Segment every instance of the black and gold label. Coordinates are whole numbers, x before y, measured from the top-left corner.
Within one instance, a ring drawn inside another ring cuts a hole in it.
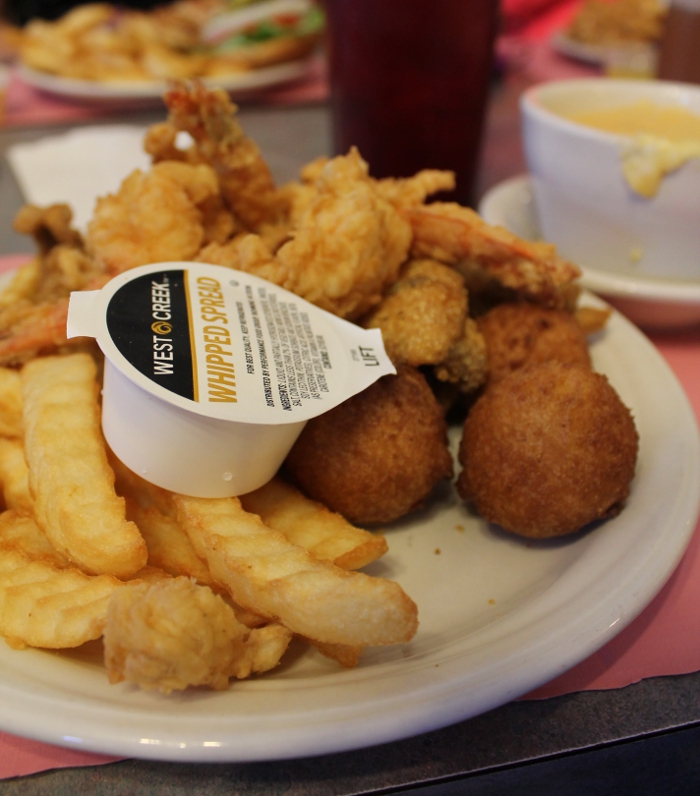
[[[196,400],[196,394],[188,296],[185,270],[166,270],[137,277],[123,285],[112,297],[107,308],[106,320],[109,333],[117,349],[140,373],[166,389],[189,400]]]

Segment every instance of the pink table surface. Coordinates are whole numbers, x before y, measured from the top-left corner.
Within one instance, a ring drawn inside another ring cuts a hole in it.
[[[645,678],[664,675],[683,674],[700,671],[700,522],[683,559],[670,579],[644,611],[618,635],[597,652],[561,676],[524,697],[524,699],[543,699],[577,691],[621,688]],[[121,758],[93,754],[74,749],[66,749],[14,736],[0,732],[0,779],[24,775],[50,769],[108,763]],[[700,327],[685,332],[652,336],[652,341],[667,361],[686,391],[697,418],[700,419]],[[0,258],[0,272],[16,266],[26,259],[26,255]]]

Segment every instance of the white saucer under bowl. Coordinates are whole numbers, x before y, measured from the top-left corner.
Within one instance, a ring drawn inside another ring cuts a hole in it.
[[[655,329],[687,327],[700,321],[700,281],[669,280],[614,274],[583,267],[581,285],[603,297],[636,324],[642,327]],[[479,205],[479,212],[488,223],[502,226],[524,239],[537,240],[541,238],[529,175],[520,175],[500,183],[485,194]]]

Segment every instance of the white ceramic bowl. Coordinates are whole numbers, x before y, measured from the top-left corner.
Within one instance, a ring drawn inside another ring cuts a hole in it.
[[[662,105],[681,105],[700,115],[700,86],[651,80],[620,80],[593,78],[550,82],[536,86],[525,92],[521,100],[524,150],[531,177],[542,237],[556,244],[561,254],[583,267],[628,276],[700,281],[700,158],[693,158],[664,177],[657,195],[649,199],[634,192],[628,185],[622,173],[622,151],[630,142],[629,138],[596,130],[564,118],[564,114],[631,104],[645,98]]]

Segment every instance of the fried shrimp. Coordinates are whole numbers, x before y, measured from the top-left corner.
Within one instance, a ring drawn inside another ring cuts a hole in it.
[[[223,89],[208,89],[200,82],[190,83],[178,82],[163,96],[169,111],[168,124],[173,130],[188,132],[194,141],[194,149],[187,155],[190,159],[210,165],[216,171],[223,199],[246,229],[257,232],[262,225],[279,223],[287,211],[287,203],[278,193],[269,168],[255,143],[245,135],[235,117],[236,107]],[[160,141],[168,147],[171,155],[174,144],[160,127]]]
[[[378,192],[359,153],[354,149],[346,156],[339,156],[324,163],[314,186],[314,193],[298,223],[289,233],[289,240],[273,253],[261,238],[238,237],[223,246],[212,245],[199,254],[198,259],[253,273],[289,290],[328,311],[351,320],[357,319],[381,302],[384,292],[394,283],[407,256],[411,238],[410,226]]]
[[[423,169],[412,177],[404,178],[386,178],[377,180],[377,188],[384,197],[398,208],[405,208],[416,207],[423,204],[429,196],[438,192],[455,190],[455,176],[453,172],[430,169]]]
[[[278,250],[277,259],[289,274],[288,288],[315,304],[342,317],[355,320],[380,302],[384,292],[397,278],[401,265],[406,259],[411,238],[410,226],[400,216],[390,203],[380,196],[368,174],[368,166],[353,148],[348,155],[334,158],[325,165],[316,183],[317,194],[291,234],[291,239]]]
[[[403,215],[410,221],[413,231],[412,255],[418,257],[430,257],[455,266],[469,277],[475,269],[482,279],[492,280],[518,297],[544,305],[559,308],[567,307],[577,295],[572,283],[580,276],[580,270],[574,265],[560,258],[553,245],[526,241],[502,228],[489,225],[474,210],[452,203],[433,203],[403,210]]]
[[[191,259],[198,253],[205,239],[204,219],[202,205],[219,192],[216,173],[208,166],[166,161],[154,165],[146,174],[137,169],[124,180],[117,194],[99,198],[87,232],[87,248],[109,273],[114,274],[148,263]]]
[[[192,686],[209,686],[217,690],[227,689],[230,676],[246,677],[252,672],[264,671],[276,665],[291,639],[291,633],[277,624],[258,630],[251,630],[236,620],[233,609],[206,586],[198,585],[187,577],[165,578],[156,584],[140,583],[125,586],[113,594],[109,602],[104,633],[105,661],[110,682],[115,683],[126,680],[148,690],[158,690],[165,694]],[[277,631],[274,654],[270,655],[270,629]]]

